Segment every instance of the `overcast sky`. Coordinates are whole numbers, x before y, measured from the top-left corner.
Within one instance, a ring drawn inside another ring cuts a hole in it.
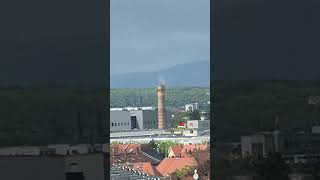
[[[152,71],[173,66],[173,65],[187,62],[209,60],[210,56],[210,11],[209,0],[111,0],[111,23],[110,21],[111,37],[111,74],[120,74],[132,72]]]

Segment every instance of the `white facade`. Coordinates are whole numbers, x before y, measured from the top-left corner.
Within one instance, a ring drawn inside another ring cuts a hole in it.
[[[183,130],[182,134],[185,136],[189,137],[193,136],[193,137],[201,135],[199,134],[201,133],[197,130],[193,130],[185,129],[187,130]]]
[[[185,111],[188,112],[192,112],[199,109],[198,104],[199,103],[192,103],[190,104],[186,104],[185,107]]]
[[[137,129],[156,129],[158,126],[157,115],[157,111],[151,110],[139,110],[135,111],[130,111],[131,118],[135,116],[137,121]]]
[[[157,110],[156,110],[152,107],[128,107],[124,108],[114,108],[110,109],[110,131],[126,131],[134,129],[157,129],[158,125],[158,121]],[[171,117],[172,113],[170,111],[166,111],[166,115],[167,127],[169,128],[171,124]]]
[[[249,155],[256,155],[254,156],[260,155],[264,157],[266,157],[268,153],[273,153],[276,151],[280,151],[282,146],[282,141],[279,135],[281,135],[279,133],[263,132],[260,133],[246,136],[242,136],[241,139],[241,148],[242,156],[245,157]]]
[[[320,126],[313,126],[312,129],[312,133],[320,133]]]
[[[210,121],[208,120],[190,120],[188,121],[187,122],[187,128],[190,129],[196,129],[200,131],[207,130],[211,129],[210,128]]]
[[[39,147],[25,146],[27,147],[20,146],[22,147],[13,147],[1,148],[0,151],[0,156],[15,156],[19,155],[30,156],[39,156],[40,154],[40,149]]]
[[[130,112],[128,111],[111,111],[110,114],[110,131],[116,131],[131,130],[131,121]]]
[[[60,155],[66,155],[70,146],[66,144],[58,144],[54,145],[49,145],[48,148],[53,149],[54,149],[55,154]]]

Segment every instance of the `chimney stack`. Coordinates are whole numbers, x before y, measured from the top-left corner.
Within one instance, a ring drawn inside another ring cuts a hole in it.
[[[158,85],[157,89],[158,103],[158,129],[165,129],[166,127],[166,117],[165,100],[165,86],[163,84],[159,84],[161,85]]]

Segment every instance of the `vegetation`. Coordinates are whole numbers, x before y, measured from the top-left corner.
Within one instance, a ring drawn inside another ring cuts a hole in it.
[[[145,88],[135,89],[111,89],[110,95],[111,107],[117,107],[138,106],[157,106],[157,99],[156,88]],[[198,101],[200,105],[210,100],[210,94],[209,96],[210,89],[203,87],[168,87],[166,91],[166,105],[173,107],[181,107],[189,103]]]
[[[161,154],[162,153],[166,158],[168,155],[169,148],[173,146],[179,144],[173,141],[157,141],[156,143],[155,141],[156,147],[157,148],[159,148]]]
[[[200,114],[198,110],[196,110],[192,112],[190,116],[190,119],[193,120],[200,120]]]
[[[213,103],[213,117],[215,128],[215,138],[219,141],[240,141],[241,134],[252,133],[263,130],[270,130],[274,128],[273,122],[276,113],[279,115],[279,128],[284,131],[289,132],[310,131],[313,122],[320,119],[320,113],[314,106],[308,104],[308,98],[311,96],[316,96],[320,95],[320,82],[306,81],[216,81],[214,84]]]
[[[289,179],[289,166],[286,165],[284,161],[279,154],[273,154],[266,158],[259,158],[249,157],[242,159],[233,159],[233,160],[225,158],[220,158],[216,160],[214,166],[215,174],[216,178],[223,179],[228,179],[228,177],[241,175],[245,176],[262,177],[266,180],[284,180]]]
[[[173,174],[180,178],[189,177],[187,176],[192,176],[194,172],[195,167],[193,167],[187,166],[183,168],[174,172]]]
[[[188,119],[190,119],[191,114],[190,112],[186,112],[182,111],[182,112],[179,111],[175,113],[171,123],[172,123],[172,127],[176,127],[178,123],[183,122],[185,123],[187,120]]]
[[[99,133],[96,127],[102,127],[102,120],[106,117],[104,116],[106,101],[106,94],[104,90],[98,89],[70,88],[57,88],[37,87],[33,86],[29,87],[0,88],[0,93],[0,145],[38,145],[59,142],[72,142],[77,134],[80,139],[82,135],[88,137]],[[75,130],[76,126],[82,126],[81,132]]]
[[[253,161],[253,169],[256,174],[261,177],[263,177],[267,180],[289,180],[289,168],[285,163],[280,154],[273,154],[268,157],[268,158],[260,160]]]
[[[194,110],[196,111],[190,112],[179,111],[175,113],[171,123],[173,124],[171,124],[172,126],[170,127],[177,127],[177,124],[181,122],[182,122],[186,123],[188,119],[189,120],[200,120],[200,116],[201,116],[198,110]]]
[[[111,143],[112,145],[123,144],[123,142],[117,141],[114,141]]]

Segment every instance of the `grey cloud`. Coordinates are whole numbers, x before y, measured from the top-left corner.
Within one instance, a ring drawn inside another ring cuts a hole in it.
[[[143,71],[149,71],[172,66],[179,63],[204,60],[204,58],[209,59],[209,45],[210,41],[209,16],[209,0],[164,0],[160,1],[152,0],[111,0],[111,73],[121,73]]]

